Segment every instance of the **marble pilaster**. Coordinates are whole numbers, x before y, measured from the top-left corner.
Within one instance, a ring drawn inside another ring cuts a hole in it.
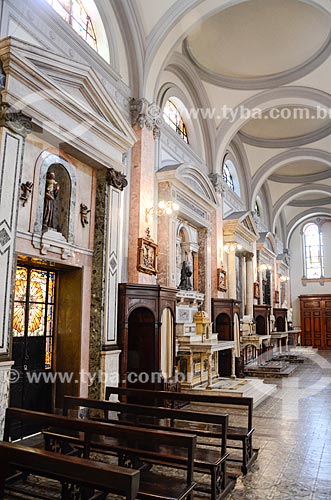
[[[0,177],[1,181],[0,188],[0,267],[1,271],[0,275],[0,358],[7,359],[9,352],[9,327],[11,323],[11,319],[13,280],[15,263],[15,243],[17,223],[18,208],[23,161],[25,138],[30,129],[25,126],[25,120],[29,126],[31,122],[20,113],[11,113],[7,105],[1,104],[0,109]]]
[[[89,397],[102,398],[104,386],[103,382],[104,378],[110,377],[113,372],[114,363],[118,374],[118,350],[116,345],[117,339],[117,300],[121,250],[122,192],[128,183],[123,174],[112,169],[104,170],[97,173],[96,204],[94,243],[94,250],[91,293],[90,356],[89,370],[93,379],[93,383],[89,389]],[[114,356],[114,362],[109,361]],[[107,371],[110,366],[112,371]]]
[[[0,363],[0,440],[2,440],[5,420],[5,412],[8,405],[9,395],[10,376],[10,372],[11,368],[14,363],[13,361],[5,361]]]

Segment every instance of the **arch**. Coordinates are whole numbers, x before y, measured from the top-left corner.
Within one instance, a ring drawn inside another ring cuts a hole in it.
[[[133,309],[128,316],[128,342],[127,373],[133,376],[128,378],[128,387],[142,387],[147,389],[152,387],[151,374],[157,371],[157,338],[155,334],[155,316],[149,308],[138,306]],[[149,380],[143,381],[140,377],[144,372],[149,376]]]
[[[68,23],[71,27],[79,36],[85,40],[87,44],[103,57],[107,62],[110,62],[110,55],[108,39],[103,21],[98,8],[94,0],[72,0],[70,4],[63,2],[60,0],[46,0],[51,7],[59,14],[64,21]],[[78,10],[80,10],[80,14],[82,14],[83,18],[78,17]],[[59,9],[60,4],[62,8]]]
[[[266,330],[266,322],[264,317],[260,315],[255,318],[256,324],[256,334],[260,335],[264,335],[267,333]]]
[[[320,278],[324,278],[324,266],[323,243],[321,228],[315,221],[309,221],[302,228],[304,262],[304,277],[308,279]]]
[[[193,66],[182,54],[175,52],[171,57],[165,66],[164,71],[169,71],[181,81],[191,100],[195,110],[206,109],[210,109],[211,105],[205,88]],[[204,153],[203,155],[210,170],[212,170],[215,148],[215,123],[213,118],[205,120],[202,115],[198,112],[197,119],[201,133],[200,146]],[[180,90],[179,96],[185,96],[188,109],[192,107],[183,91],[169,81],[161,85],[162,77],[161,73],[158,78],[158,91],[156,95],[156,102],[162,107],[162,101],[166,96],[167,89]]]
[[[172,101],[178,109],[186,126],[188,138],[189,147],[202,157],[200,158],[205,158],[205,149],[203,144],[203,140],[200,123],[195,124],[191,117],[189,110],[194,106],[183,90],[173,83],[165,83],[160,90],[157,101],[163,113],[164,111],[164,106],[168,100]]]
[[[223,120],[220,124],[217,131],[217,140],[216,144],[217,152],[216,161],[219,163],[224,154],[229,143],[242,126],[250,120],[254,110],[258,110],[259,114],[274,107],[291,106],[296,106],[312,108],[319,106],[329,109],[331,106],[331,96],[325,92],[306,87],[288,86],[262,92],[247,99],[233,109],[233,115],[227,119]],[[233,121],[233,116],[238,117]],[[245,113],[241,112],[245,108]],[[294,146],[297,144],[291,144]]]
[[[252,179],[252,188],[251,209],[253,211],[255,199],[260,189],[265,182],[275,171],[293,161],[308,160],[312,160],[319,161],[329,167],[331,167],[331,153],[319,149],[301,148],[297,148],[285,151],[284,151],[274,156],[265,162],[255,173]],[[305,182],[298,177],[295,182]]]
[[[216,332],[218,335],[218,340],[224,341],[228,341],[233,340],[232,337],[231,330],[232,330],[231,326],[231,322],[232,322],[231,318],[228,314],[224,313],[220,313],[216,318],[215,323]]]
[[[275,224],[279,215],[281,211],[288,203],[288,202],[305,193],[322,193],[331,194],[331,187],[326,185],[318,184],[309,184],[307,185],[301,185],[294,188],[289,191],[280,197],[274,206],[273,209],[272,232],[274,232],[275,228]]]
[[[313,218],[317,216],[325,216],[331,219],[331,208],[318,207],[314,208],[310,208],[298,214],[290,220],[287,226],[287,232],[286,247],[289,248],[291,238],[296,228],[303,222]]]
[[[47,173],[52,165],[60,165],[67,173],[70,179],[71,189],[70,189],[69,212],[69,217],[67,235],[67,241],[74,244],[75,205],[76,207],[76,187],[77,185],[75,169],[67,160],[55,154],[44,152],[38,158],[35,168],[35,179],[37,180],[38,190],[38,199],[36,216],[34,228],[34,232],[41,235],[43,230],[43,216],[44,202],[46,178]]]
[[[148,99],[152,100],[154,92],[157,86],[156,81],[168,56],[178,44],[196,25],[215,13],[225,9],[230,6],[241,3],[246,0],[223,0],[221,7],[219,0],[207,0],[203,2],[200,0],[184,0],[175,3],[157,23],[148,37],[148,41],[146,53],[145,78],[144,84],[145,94]],[[327,57],[329,47],[326,47],[324,52],[320,57],[314,58],[302,67],[296,68],[289,75],[285,74],[286,84],[290,81],[294,81],[308,72],[317,64],[321,64],[321,57]],[[304,0],[308,3],[323,10],[325,12],[329,12],[330,8],[326,9],[324,0]],[[281,78],[276,84],[279,86],[285,83]]]
[[[167,125],[169,125],[171,129],[175,131],[186,144],[189,144],[189,135],[187,131],[186,121],[183,116],[185,114],[186,116],[186,108],[183,102],[179,98],[175,96],[170,96],[166,101],[163,107],[163,118]]]

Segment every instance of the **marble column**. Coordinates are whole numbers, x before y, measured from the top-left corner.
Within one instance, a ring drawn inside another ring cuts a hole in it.
[[[230,249],[230,251],[228,254],[228,282],[229,298],[233,299],[237,299],[236,286],[236,256],[235,249]]]
[[[241,309],[241,316],[242,318],[245,313],[246,297],[246,265],[245,256],[242,252],[239,255],[239,268],[240,276],[241,290],[241,294],[240,298],[241,304],[240,311]]]
[[[245,309],[246,315],[247,315],[251,318],[253,318],[253,279],[254,281],[253,272],[253,254],[251,253],[247,253],[246,256],[246,311]]]

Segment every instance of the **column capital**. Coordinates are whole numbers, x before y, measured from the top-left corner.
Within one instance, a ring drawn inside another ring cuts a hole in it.
[[[133,126],[137,124],[142,130],[145,127],[153,132],[154,139],[159,138],[161,133],[161,129],[164,123],[162,116],[162,111],[158,105],[154,103],[150,103],[144,98],[131,98],[130,103],[130,108],[132,124]]]
[[[246,261],[252,261],[254,256],[254,253],[247,251],[245,251],[241,253],[243,254],[243,255],[246,259]]]
[[[8,104],[4,103],[0,105],[0,127],[5,127],[18,134],[25,137],[31,132],[32,128],[31,118],[26,116],[20,111],[16,111],[12,110]]]
[[[223,195],[225,190],[223,178],[221,174],[217,173],[213,173],[209,175],[210,180],[217,194]]]

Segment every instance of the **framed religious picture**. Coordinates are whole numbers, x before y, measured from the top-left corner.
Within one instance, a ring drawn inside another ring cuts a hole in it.
[[[254,299],[259,299],[260,297],[260,286],[259,282],[254,282],[253,287],[253,293]]]
[[[278,304],[280,299],[280,295],[278,290],[275,290],[274,295],[274,301],[277,305]]]
[[[217,269],[217,286],[218,290],[222,292],[226,292],[227,288],[227,278],[225,269],[222,267]]]
[[[138,250],[137,267],[138,271],[148,274],[157,275],[157,267],[156,263],[158,251],[158,246],[153,240],[145,238],[138,238]]]

